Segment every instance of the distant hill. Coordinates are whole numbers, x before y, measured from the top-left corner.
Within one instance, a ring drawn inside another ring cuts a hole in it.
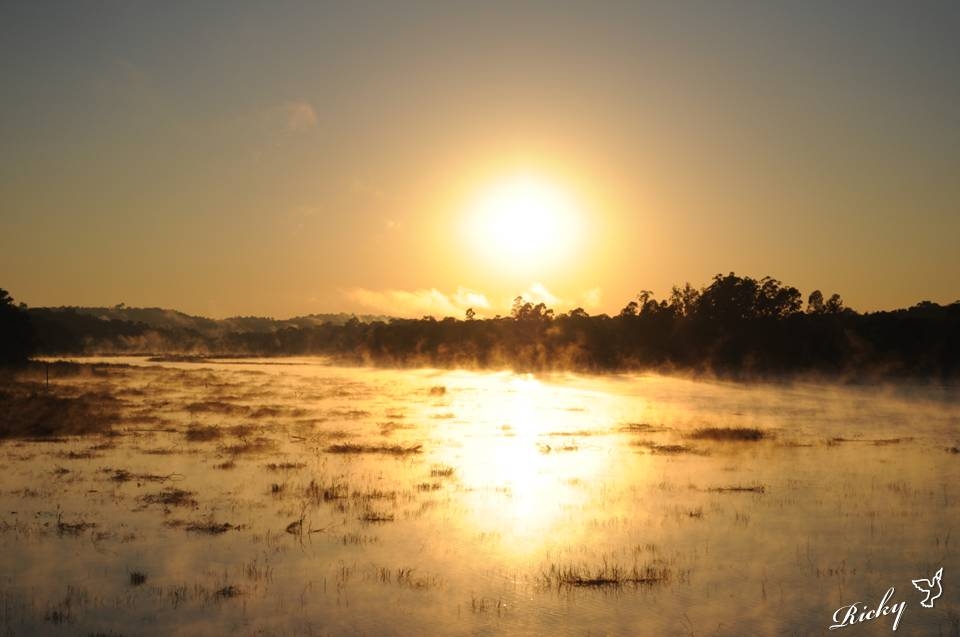
[[[179,311],[154,307],[148,308],[129,307],[121,305],[113,307],[76,307],[68,306],[31,308],[30,312],[35,315],[42,314],[74,314],[106,321],[119,321],[141,324],[154,329],[175,331],[184,330],[195,332],[207,337],[213,337],[227,333],[270,333],[287,328],[297,328],[314,327],[326,324],[340,326],[355,318],[362,323],[369,323],[377,321],[388,321],[390,317],[373,315],[358,315],[345,313],[314,314],[286,319],[275,319],[267,317],[244,316],[216,319],[190,315]]]

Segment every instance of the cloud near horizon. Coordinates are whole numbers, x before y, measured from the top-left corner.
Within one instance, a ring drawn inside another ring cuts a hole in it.
[[[344,291],[344,295],[350,300],[374,311],[397,317],[420,317],[426,315],[443,317],[450,316],[461,319],[469,308],[479,311],[491,308],[487,297],[481,293],[461,287],[451,294],[446,294],[434,288],[411,290],[388,289],[384,290],[372,290],[358,287]]]
[[[493,306],[484,294],[461,286],[454,293],[446,294],[434,288],[410,290],[393,289],[375,290],[359,287],[343,291],[345,297],[371,311],[391,316],[418,318],[427,315],[438,317],[451,316],[462,319],[467,309],[473,308],[480,317],[491,317],[497,314],[508,315],[512,306],[513,298],[504,300],[500,307]],[[564,299],[557,296],[541,283],[535,282],[526,290],[519,294],[524,300],[535,304],[543,303],[558,313],[581,307],[587,310],[595,309],[599,306],[601,295],[600,287],[585,291],[575,299]]]
[[[571,299],[561,298],[552,293],[546,286],[539,282],[533,282],[528,289],[519,295],[527,302],[535,304],[542,303],[559,313],[568,311],[578,307],[588,310],[594,310],[598,308],[601,302],[602,292],[599,287],[592,288]],[[508,305],[512,306],[512,298]]]

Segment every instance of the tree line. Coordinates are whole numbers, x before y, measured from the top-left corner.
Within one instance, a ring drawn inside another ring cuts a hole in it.
[[[675,286],[667,298],[659,299],[644,289],[615,315],[590,315],[581,308],[558,314],[544,305],[516,297],[510,315],[481,319],[470,309],[463,318],[358,320],[299,326],[274,321],[275,329],[238,330],[233,327],[217,332],[179,327],[157,327],[134,321],[100,318],[68,309],[16,307],[6,294],[2,312],[4,361],[24,360],[29,355],[107,353],[230,355],[327,355],[343,363],[392,366],[505,367],[523,371],[568,370],[597,372],[652,369],[719,373],[735,375],[801,373],[904,375],[927,377],[955,377],[960,371],[960,301],[944,306],[925,301],[908,309],[860,314],[846,307],[838,294],[827,297],[817,289],[804,300],[799,290],[770,277],[758,278],[718,274],[705,287]],[[19,326],[8,333],[8,320]]]

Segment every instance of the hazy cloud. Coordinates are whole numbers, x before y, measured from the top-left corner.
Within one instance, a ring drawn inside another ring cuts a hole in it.
[[[461,287],[451,294],[446,294],[434,288],[413,290],[399,290],[395,289],[373,290],[362,288],[354,288],[343,292],[347,298],[374,312],[401,317],[417,317],[428,315],[441,317],[450,316],[461,318],[469,307],[478,310],[490,308],[490,304],[487,298],[481,293]]]
[[[540,282],[533,282],[528,289],[521,294],[525,301],[530,302],[534,304],[543,303],[549,307],[555,307],[562,300],[553,294]]]
[[[581,297],[581,306],[586,310],[595,309],[599,307],[602,299],[602,293],[601,288],[595,287],[583,293]]]
[[[418,318],[425,315],[440,317],[451,316],[462,319],[468,308],[473,308],[480,317],[489,317],[495,314],[508,315],[512,306],[513,298],[506,300],[497,307],[493,306],[484,294],[462,286],[452,293],[445,293],[433,288],[410,290],[391,289],[375,290],[358,287],[343,291],[346,298],[371,312],[390,316]],[[566,312],[578,306],[589,311],[598,309],[601,297],[601,288],[590,289],[571,299],[560,298],[539,282],[533,282],[521,295],[526,302],[542,303],[558,312]]]
[[[539,282],[533,282],[525,291],[520,294],[526,302],[535,304],[542,303],[558,312],[565,312],[578,307],[588,310],[596,310],[601,303],[602,291],[597,287],[587,290],[573,298],[563,298],[554,294],[543,284]],[[507,307],[513,304],[511,300]]]
[[[316,113],[313,107],[308,101],[301,100],[287,102],[283,105],[282,110],[285,119],[286,129],[290,132],[295,132],[314,128],[317,124],[317,118]]]

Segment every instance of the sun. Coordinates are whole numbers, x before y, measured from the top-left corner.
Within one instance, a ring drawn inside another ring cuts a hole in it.
[[[516,272],[529,272],[550,268],[571,257],[578,237],[580,214],[573,196],[548,180],[530,175],[515,175],[498,181],[479,192],[469,206],[466,225],[469,241],[477,253],[482,256],[485,264]]]

